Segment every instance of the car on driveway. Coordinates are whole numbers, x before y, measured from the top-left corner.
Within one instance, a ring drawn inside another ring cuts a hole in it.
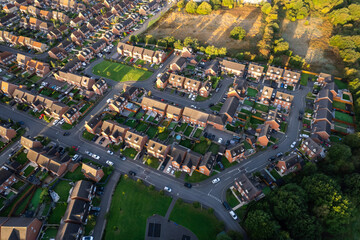
[[[170,187],[165,186],[164,189],[166,191],[170,193],[172,190]]]
[[[216,178],[212,180],[212,183],[215,184],[219,182],[220,182],[220,178]]]
[[[170,173],[171,170],[171,166],[169,166],[166,171],[168,173]]]
[[[113,166],[114,163],[112,161],[108,160],[106,162],[107,165],[112,166]]]
[[[185,182],[184,185],[184,186],[188,188],[192,188],[192,184],[190,183]]]
[[[230,210],[232,211],[229,211],[229,213],[234,220],[237,220],[238,218],[234,211]]]
[[[294,148],[296,144],[296,141],[294,141],[291,145],[291,146],[289,147]]]

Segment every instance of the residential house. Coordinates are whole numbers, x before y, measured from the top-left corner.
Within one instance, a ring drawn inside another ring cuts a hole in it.
[[[52,13],[53,19],[57,20],[63,23],[69,23],[70,21],[70,19],[65,13],[57,11],[53,11]]]
[[[192,151],[188,151],[182,164],[182,171],[186,172],[189,174],[197,168],[201,160],[202,156],[201,154]]]
[[[21,135],[20,143],[23,147],[29,150],[30,149],[35,148],[39,148],[43,147],[43,146],[40,141],[29,138],[22,136]]]
[[[270,125],[268,124],[261,124],[256,130],[258,134],[258,136],[257,140],[258,144],[264,147],[266,147],[268,145],[269,141],[269,130]]]
[[[225,102],[221,108],[219,114],[221,116],[226,116],[226,118],[225,118],[227,122],[233,122],[234,117],[237,109],[239,105],[239,99],[235,97],[229,97],[231,98],[227,98]]]
[[[86,22],[90,20],[90,18],[91,20],[93,16],[90,10],[86,10],[88,11],[83,11],[79,13],[78,17],[79,17]]]
[[[166,117],[175,121],[179,121],[182,115],[183,109],[184,108],[177,107],[172,105],[168,105],[167,108],[166,113]]]
[[[332,103],[333,101],[333,95],[329,89],[324,88],[320,90],[315,100],[315,103],[323,99],[326,99]]]
[[[184,84],[186,77],[185,77],[171,73],[168,81],[171,86],[177,88],[183,89]]]
[[[280,130],[280,126],[281,120],[278,116],[278,109],[274,109],[276,110],[270,110],[266,119],[265,124],[265,125],[269,125],[271,129],[278,131]]]
[[[253,78],[257,81],[259,81],[263,74],[264,68],[265,67],[252,63],[250,63],[248,67],[247,76],[247,78]]]
[[[93,134],[97,134],[98,133],[97,129],[102,125],[102,120],[101,115],[94,115],[96,116],[91,116],[91,119],[89,121],[85,121],[85,127],[88,132]]]
[[[233,74],[239,77],[243,77],[245,70],[245,65],[243,64],[238,63],[226,60],[223,60],[220,65],[221,69],[221,71],[227,74]]]
[[[61,42],[58,46],[58,47],[63,49],[68,52],[69,52],[75,47],[73,43],[67,39],[65,39],[65,40]]]
[[[94,5],[91,9],[91,10],[94,15],[98,15],[101,14],[101,10],[105,7],[104,6],[102,3],[98,3]]]
[[[0,169],[0,193],[2,193],[6,190],[13,184],[17,181],[17,180],[14,173],[11,171],[6,166],[2,166]]]
[[[70,21],[70,26],[76,28],[74,27],[79,27],[83,24],[84,20],[80,17],[77,17],[73,19]]]
[[[140,93],[140,89],[136,87],[126,85],[125,83],[123,86],[123,89],[126,93],[129,99],[130,100],[134,98]]]
[[[134,47],[133,52],[133,53],[132,57],[136,58],[141,59],[143,58],[143,54],[144,48],[138,47]]]
[[[155,0],[152,1],[145,5],[142,5],[139,10],[139,14],[143,15],[144,16],[148,15],[150,12],[158,8],[159,7],[159,3]]]
[[[314,112],[316,112],[321,109],[327,109],[331,112],[333,108],[332,103],[328,98],[325,98],[321,99],[315,102],[314,107]]]
[[[28,47],[37,51],[42,52],[46,51],[48,47],[46,44],[39,42],[33,41],[31,46],[28,46]]]
[[[247,82],[243,79],[236,79],[235,77],[233,87],[230,87],[227,96],[228,98],[233,96],[238,98],[238,99],[242,101],[246,96],[246,94],[248,86]]]
[[[3,8],[3,9],[5,12],[6,13],[15,13],[18,9],[14,4],[10,3],[8,4],[6,4]]]
[[[57,29],[53,28],[52,27],[50,31],[49,29],[49,33],[47,33],[47,38],[50,40],[54,40],[63,38],[62,37],[62,32]]]
[[[102,136],[103,136],[115,143],[124,142],[126,132],[130,129],[130,128],[124,125],[116,123],[116,122],[108,120],[105,120],[102,125],[101,128],[101,132]]]
[[[82,168],[81,170],[87,178],[94,181],[95,182],[99,182],[102,178],[104,176],[104,172],[103,171],[100,167],[92,165],[93,164],[82,163]]]
[[[99,79],[99,80],[95,82],[95,83],[92,87],[92,88],[95,93],[95,94],[99,95],[103,95],[106,91],[108,87],[106,81],[103,79]]]
[[[321,139],[326,140],[328,140],[330,136],[331,132],[331,125],[327,122],[329,121],[318,121],[312,125],[312,133],[317,135],[321,137]]]
[[[19,8],[20,12],[25,15],[28,13],[28,6],[21,5]]]
[[[239,161],[243,159],[244,159],[245,151],[244,145],[242,144],[238,144],[226,149],[224,155],[230,163],[234,162],[235,161]]]
[[[84,25],[78,30],[83,34],[81,35],[85,36],[85,39],[89,38],[92,34],[92,33],[89,28],[85,25]]]
[[[0,92],[1,92],[7,96],[10,97],[12,97],[15,90],[16,88],[17,90],[18,86],[14,84],[3,81],[0,81],[0,87],[1,85]]]
[[[142,59],[150,63],[154,62],[153,61],[153,58],[155,54],[155,51],[148,49],[144,49],[143,56],[143,58]]]
[[[339,93],[338,87],[337,86],[335,82],[333,81],[334,82],[330,82],[326,83],[325,89],[328,89],[333,95],[334,100],[335,98],[339,99],[338,95]]]
[[[317,144],[313,139],[309,137],[310,138],[305,139],[302,143],[300,149],[311,159],[315,158],[320,155],[321,152],[323,151],[320,145]]]
[[[281,106],[281,107],[286,109],[290,109],[294,96],[292,95],[277,91],[274,102],[274,105],[278,107]]]
[[[11,141],[16,135],[16,130],[14,130],[14,129],[3,126],[0,125],[0,137],[6,140],[7,141]]]
[[[244,202],[249,202],[253,200],[257,197],[262,193],[262,191],[256,187],[244,173],[239,177],[235,179],[235,186],[237,190],[241,195],[242,199],[243,197]]]
[[[77,199],[71,199],[69,203],[62,219],[65,223],[85,224],[86,224],[87,220],[87,216],[90,208],[90,206],[89,202]]]
[[[272,80],[277,82],[280,83],[281,79],[281,78],[283,75],[284,69],[276,67],[270,66],[269,66],[267,71],[266,73],[266,77],[268,80]]]
[[[283,75],[283,79],[284,83],[288,85],[289,86],[294,86],[299,82],[301,75],[301,73],[299,72],[289,70],[285,70]]]
[[[195,80],[196,79],[186,78],[184,82],[184,84],[183,88],[187,91],[191,93],[198,93],[201,85],[201,81]]]
[[[55,240],[72,239],[76,240],[80,239],[81,236],[83,232],[83,228],[82,224],[72,223],[67,223],[61,222],[56,235]]]
[[[73,42],[78,45],[81,46],[83,42],[85,39],[85,37],[80,30],[75,30],[77,31],[72,32],[70,37]]]
[[[92,19],[87,23],[87,27],[91,30],[90,31],[94,32],[99,30],[100,28],[99,22],[95,19]]]
[[[81,68],[81,61],[76,58],[72,59],[62,68],[63,73],[64,72],[66,72],[71,73],[76,71]]]
[[[15,23],[17,23],[20,19],[18,15],[13,13],[10,13],[0,18],[0,26],[5,27],[10,27]]]
[[[94,55],[93,51],[88,48],[83,49],[80,53],[79,52],[77,56],[80,61],[89,63],[90,61],[94,56]]]
[[[186,59],[182,57],[179,58],[174,62],[170,64],[170,69],[174,71],[181,71],[186,67],[187,63],[186,64]]]
[[[0,220],[0,239],[13,239],[36,240],[40,232],[42,224],[42,222],[36,218],[18,217],[1,217]]]
[[[203,81],[202,85],[199,90],[199,95],[205,98],[207,98],[209,95],[212,89],[212,82],[209,80],[208,80],[204,82]]]
[[[149,155],[159,159],[159,160],[164,161],[168,154],[170,150],[170,145],[166,145],[153,140],[149,140],[149,141],[146,145],[147,152]]]
[[[170,74],[169,76],[169,73],[165,72],[166,73],[161,73],[160,76],[157,77],[156,84],[157,88],[163,89],[166,88]]]
[[[212,60],[207,66],[205,70],[205,74],[208,75],[217,76],[219,71],[220,65],[219,61],[215,60]]]
[[[8,65],[14,61],[16,57],[16,55],[10,52],[5,51],[0,53],[0,63],[3,65]]]
[[[207,152],[202,158],[200,163],[198,165],[198,171],[203,174],[209,177],[212,172],[213,168],[214,167],[216,163],[216,159],[214,155],[213,156],[211,152]]]
[[[120,5],[118,4],[116,4],[116,5],[112,7],[110,11],[115,15],[117,16],[121,16],[123,13],[123,11]]]
[[[94,184],[91,182],[83,180],[81,180],[76,182],[75,182],[74,186],[72,189],[70,196],[71,199],[74,200],[76,199],[86,201],[90,203],[94,196],[94,192],[96,188]]]
[[[271,101],[272,96],[274,89],[270,87],[264,86],[260,97],[260,101],[262,104],[269,105]]]
[[[43,77],[50,72],[50,68],[48,63],[45,63],[38,61],[31,59],[33,60],[28,61],[26,65],[26,71],[30,73],[30,74],[34,73],[38,76]]]
[[[106,41],[102,39],[99,40],[94,43],[89,47],[94,53],[95,54],[97,54],[101,52],[106,46]]]
[[[299,158],[297,154],[291,154],[289,155],[284,157],[277,162],[276,166],[281,174],[285,175],[291,172],[293,172],[301,170],[302,166],[302,162],[300,158]]]
[[[227,116],[225,115],[218,115],[210,114],[207,120],[207,124],[211,125],[215,128],[222,131],[223,130],[224,130],[227,120]]]
[[[320,73],[317,79],[317,82],[323,84],[325,84],[327,82],[333,82],[333,76],[330,74],[324,73]]]
[[[48,53],[51,58],[62,61],[63,59],[67,57],[67,51],[64,50],[64,49],[57,47],[55,47],[51,49]]]
[[[314,117],[312,121],[314,122],[312,123],[316,123],[320,121],[327,121],[330,125],[332,122],[333,116],[331,112],[327,109],[326,108],[322,108],[322,109],[317,110],[314,115]]]
[[[121,93],[120,95],[114,95],[113,99],[110,100],[109,105],[110,110],[113,111],[118,112],[116,113],[121,113],[127,104],[128,102],[128,98],[125,93]]]
[[[114,24],[112,28],[112,32],[116,35],[118,36],[122,34],[124,31],[125,30],[122,24]]]
[[[47,20],[51,20],[52,18],[52,12],[44,10],[40,10],[39,16],[42,18]]]
[[[116,22],[114,22],[115,18],[116,14],[115,16],[111,11],[106,12],[103,16],[103,18],[106,24],[110,25],[111,24]]]
[[[174,145],[171,151],[170,155],[171,165],[174,167],[178,169],[180,169],[185,158],[187,154],[190,150],[186,148],[179,145]]]
[[[139,134],[132,130],[130,130],[126,132],[125,137],[125,141],[126,145],[133,148],[137,151],[141,151],[145,145],[145,144],[148,140],[148,136],[142,133],[139,133]]]
[[[62,71],[58,71],[58,72],[54,74],[55,79],[60,81],[64,81],[72,85],[74,85],[80,88],[85,88],[83,89],[91,90],[92,89],[94,84],[95,84],[95,80],[91,78],[84,76],[77,75],[72,73]]]
[[[77,121],[77,120],[81,115],[80,111],[75,107],[73,107],[69,108],[63,115],[63,118],[65,122],[72,125],[73,123]]]
[[[183,122],[185,122],[189,123],[202,127],[206,127],[207,123],[207,120],[209,116],[210,115],[206,113],[198,110],[187,107],[185,107],[183,111],[183,115],[182,118]]]
[[[117,50],[120,55],[129,56],[129,57],[133,57],[133,52],[135,47],[131,45],[126,44],[121,42],[119,42],[117,46]]]
[[[28,14],[33,15],[31,16],[37,17],[40,13],[40,9],[30,5],[30,6],[27,7],[27,10]]]
[[[163,117],[166,113],[166,111],[168,104],[165,103],[148,97],[144,96],[141,103],[142,109],[144,109],[146,111],[151,111],[156,113]]]
[[[115,35],[110,31],[108,31],[103,34],[101,39],[106,40],[104,41],[108,44],[111,44],[114,40],[115,39]]]
[[[104,0],[104,4],[106,8],[110,9],[115,6],[115,4],[118,2],[115,0]]]

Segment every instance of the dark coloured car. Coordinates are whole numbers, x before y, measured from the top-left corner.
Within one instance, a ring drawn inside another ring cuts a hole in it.
[[[227,211],[230,211],[231,209],[230,205],[225,201],[224,200],[223,205]]]
[[[276,155],[278,158],[283,156],[283,154],[284,153],[280,152]]]
[[[129,175],[134,176],[136,176],[136,173],[133,171],[129,171]]]
[[[188,183],[184,183],[184,186],[188,188],[192,188],[192,184]]]
[[[94,142],[100,137],[98,136],[94,136],[92,139],[93,143]]]
[[[277,157],[273,156],[269,158],[268,161],[271,162],[275,160],[276,158]]]
[[[220,170],[224,170],[224,167],[221,161],[217,162],[217,163],[220,168]]]
[[[273,145],[272,149],[274,149],[274,150],[278,148],[278,145]]]
[[[63,136],[69,136],[70,134],[70,132],[64,132]]]

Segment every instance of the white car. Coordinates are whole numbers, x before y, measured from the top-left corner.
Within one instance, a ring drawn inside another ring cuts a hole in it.
[[[92,157],[97,160],[101,159],[99,158],[101,157],[95,154],[92,154]]]
[[[229,211],[229,213],[234,220],[237,220],[238,218],[234,211]]]
[[[107,153],[111,155],[115,154],[112,152],[113,151],[108,150],[107,149]]]
[[[163,66],[163,64],[159,64],[161,65],[158,67],[162,68]]]
[[[165,186],[164,189],[166,191],[170,193],[172,190],[170,187]]]
[[[194,101],[196,97],[194,94],[191,99],[192,100]]]
[[[171,167],[168,167],[166,171],[168,174],[171,170]]]
[[[175,169],[172,169],[171,174],[172,175],[174,175],[175,171]]]
[[[291,145],[291,146],[289,147],[294,148],[296,144],[296,141],[294,141]]]
[[[78,159],[80,157],[78,156],[80,155],[76,154],[72,157],[72,161],[74,161]]]
[[[108,160],[106,162],[107,165],[112,166],[113,166],[114,163],[112,161]]]
[[[284,86],[284,89],[287,89],[288,85],[286,83]]]
[[[212,180],[212,183],[215,184],[219,182],[220,182],[220,178],[216,178]]]
[[[59,121],[60,120],[55,120],[53,123],[53,125],[56,125]]]
[[[91,157],[94,155],[90,152],[88,151],[87,151],[84,152]]]
[[[192,95],[191,93],[188,98],[191,99]]]
[[[222,143],[223,139],[221,138],[219,138],[218,141],[218,143]]]
[[[59,122],[60,125],[64,123],[64,119],[61,119]]]

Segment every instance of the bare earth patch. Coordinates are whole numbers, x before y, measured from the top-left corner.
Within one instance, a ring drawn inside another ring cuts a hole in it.
[[[252,7],[244,7],[227,10],[220,10],[212,12],[210,15],[192,15],[182,12],[173,11],[160,20],[144,34],[150,34],[157,38],[171,36],[182,40],[189,36],[197,39],[203,43],[213,45],[217,47],[225,47],[229,50],[234,49],[251,50],[256,48],[256,44],[261,38],[260,32],[261,22],[261,12],[260,8]],[[236,26],[242,26],[248,33],[246,37],[243,41],[238,41],[230,38],[230,31]]]
[[[332,29],[332,24],[324,19],[317,17],[308,17],[309,24],[305,25],[305,20],[299,20],[294,22],[284,19],[281,26],[282,37],[289,42],[290,48],[294,53],[306,59],[306,62],[310,64],[312,70],[318,72],[326,72],[334,74],[339,74],[337,67],[341,67],[341,62],[338,57],[334,54],[332,49],[329,45],[329,38],[331,37]]]

